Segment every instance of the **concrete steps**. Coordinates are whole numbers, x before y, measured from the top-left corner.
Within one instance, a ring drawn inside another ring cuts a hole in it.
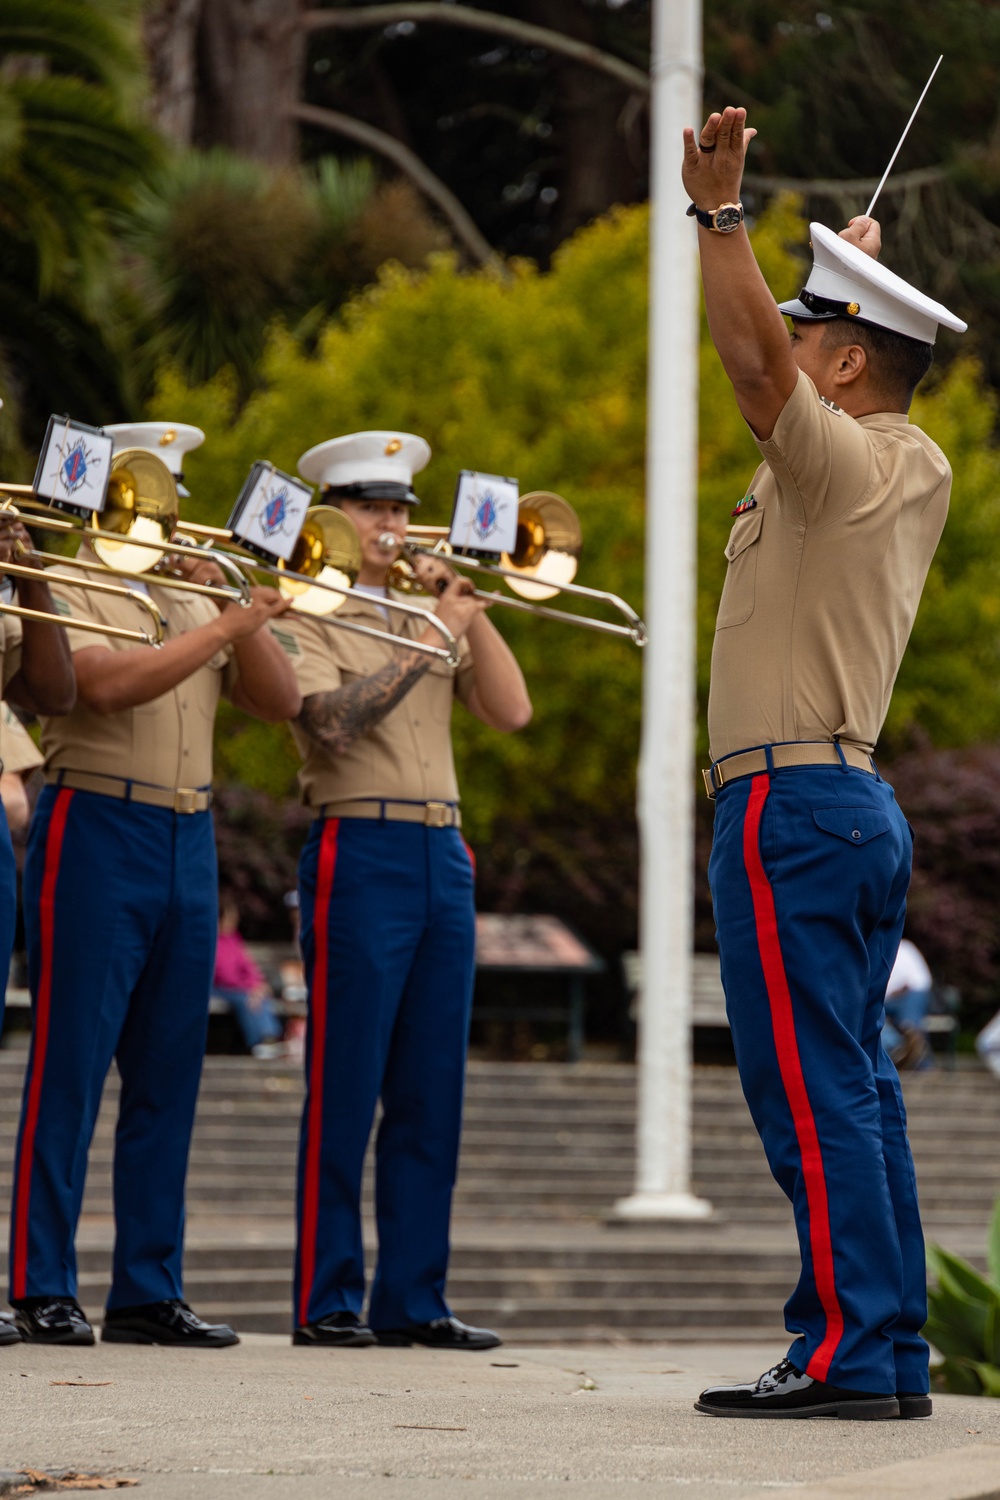
[[[635,1070],[623,1065],[471,1064],[449,1294],[460,1315],[524,1339],[769,1337],[780,1330],[780,1308],[796,1281],[798,1264],[789,1206],[771,1179],[733,1069],[700,1067],[695,1074],[694,1187],[716,1207],[713,1221],[699,1224],[612,1227],[604,1221],[614,1202],[632,1189]],[[247,1331],[284,1332],[289,1326],[296,1154],[302,1089],[297,1073],[282,1065],[215,1056],[207,1059],[189,1173],[188,1295],[202,1315],[229,1320]],[[981,1257],[992,1202],[1000,1184],[995,1144],[1000,1135],[1000,1087],[987,1074],[964,1068],[911,1078],[905,1088],[928,1234],[975,1258]],[[79,1246],[81,1301],[97,1315],[106,1291],[112,1220],[110,1181],[117,1085],[109,1082],[94,1141]],[[0,1214],[7,1210],[24,1053],[0,1051]],[[370,1162],[365,1197],[371,1201]]]

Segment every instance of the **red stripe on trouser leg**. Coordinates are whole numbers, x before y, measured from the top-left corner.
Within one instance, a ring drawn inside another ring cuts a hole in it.
[[[315,1271],[318,1223],[322,1134],[323,1087],[328,1001],[329,945],[328,918],[336,864],[339,819],[330,819],[325,822],[318,858],[317,885],[313,922],[315,953],[310,1001],[311,1042],[310,1047],[309,1102],[306,1131],[302,1218],[300,1233],[300,1274],[299,1325],[306,1324]]]
[[[762,864],[759,847],[759,831],[763,811],[769,792],[768,774],[753,777],[744,826],[744,862],[751,888],[759,952],[768,996],[779,1069],[792,1116],[800,1154],[809,1216],[809,1228],[814,1280],[826,1321],[826,1333],[805,1372],[815,1379],[825,1380],[843,1332],[844,1320],[836,1290],[827,1188],[820,1144],[802,1070],[789,988],[780,943],[773,893]]]
[[[17,1300],[26,1296],[31,1179],[35,1137],[39,1115],[41,1093],[49,1035],[55,924],[55,895],[66,823],[73,791],[63,790],[58,793],[54,803],[47,834],[40,902],[40,974],[34,1018],[34,1034],[23,1131],[18,1161],[11,1296]]]

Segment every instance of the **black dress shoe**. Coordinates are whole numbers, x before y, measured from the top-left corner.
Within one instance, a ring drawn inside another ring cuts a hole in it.
[[[354,1313],[344,1310],[335,1312],[315,1322],[298,1326],[293,1333],[291,1342],[295,1345],[352,1348],[372,1346],[376,1343],[375,1334]]]
[[[170,1299],[150,1304],[106,1311],[101,1336],[102,1342],[180,1346],[190,1348],[219,1348],[239,1344],[239,1338],[232,1328],[224,1324],[210,1324],[202,1320],[181,1299]]]
[[[900,1415],[896,1396],[842,1389],[809,1377],[786,1359],[751,1384],[711,1387],[702,1392],[694,1407],[697,1411],[714,1416],[742,1418],[801,1418],[836,1417],[841,1419],[868,1420],[894,1419]]]
[[[502,1344],[501,1338],[491,1330],[472,1327],[463,1323],[455,1316],[446,1316],[421,1325],[415,1325],[401,1329],[375,1329],[375,1338],[380,1345],[402,1347],[408,1347],[415,1344],[436,1349],[467,1350],[483,1350],[495,1348]]]
[[[22,1340],[27,1343],[93,1345],[95,1341],[93,1331],[79,1305],[74,1299],[66,1297],[31,1297],[19,1300],[15,1305],[14,1322]]]
[[[930,1417],[933,1413],[932,1399],[929,1394],[897,1391],[896,1396],[899,1408],[899,1418],[904,1419],[909,1419]]]
[[[0,1346],[21,1342],[21,1336],[14,1321],[14,1315],[6,1312],[0,1312]]]

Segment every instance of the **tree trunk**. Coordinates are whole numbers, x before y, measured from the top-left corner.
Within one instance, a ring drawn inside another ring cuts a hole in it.
[[[152,121],[166,137],[180,145],[190,145],[193,135],[197,92],[196,41],[203,0],[160,0],[144,13],[143,38],[151,86],[148,108]]]
[[[607,211],[615,203],[635,200],[639,186],[636,169],[630,161],[621,118],[629,97],[628,90],[608,75],[552,55],[556,97],[556,113],[561,162],[560,201],[553,223],[554,240],[559,243],[577,229]],[[532,0],[530,8],[532,20],[599,48],[602,41],[592,14],[575,0]]]
[[[197,40],[197,60],[200,79],[192,140],[200,146],[224,145],[235,151],[281,167],[298,161],[298,130],[290,111],[299,100],[305,56],[305,37],[299,26],[300,0],[204,0]]]

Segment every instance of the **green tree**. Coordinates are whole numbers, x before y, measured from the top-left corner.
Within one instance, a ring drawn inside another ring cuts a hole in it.
[[[418,431],[431,441],[435,457],[420,481],[421,519],[440,522],[448,515],[456,472],[463,466],[518,475],[522,489],[551,488],[565,494],[581,515],[586,543],[580,579],[608,588],[639,604],[642,598],[646,334],[646,211],[617,210],[567,243],[546,275],[523,263],[508,282],[487,273],[461,274],[450,257],[438,257],[425,274],[390,267],[323,332],[314,356],[279,329],[271,336],[263,368],[264,386],[238,411],[231,376],[192,388],[170,370],[163,371],[154,414],[202,424],[210,438],[189,464],[195,518],[219,522],[251,462],[263,455],[290,469],[303,449],[324,437],[376,425]],[[641,653],[619,642],[496,610],[493,615],[525,665],[536,702],[536,719],[524,734],[501,738],[462,714],[456,716],[460,765],[473,835],[485,838],[502,820],[586,816],[589,809],[630,821],[640,717]],[[919,733],[944,746],[1000,732],[1000,697],[995,693],[1000,645],[996,567],[1000,549],[1000,457],[989,439],[995,412],[974,366],[961,363],[939,378],[919,403],[915,416],[951,455],[956,475],[952,514],[902,670],[885,735],[890,749]],[[705,331],[702,350],[699,581],[699,682],[704,697],[730,515],[759,459]],[[222,773],[280,792],[290,785],[294,761],[282,732],[248,727],[222,737]],[[753,233],[758,255],[776,296],[801,285],[805,228],[790,199],[765,214]]]
[[[17,391],[27,431],[34,437],[50,411],[71,409],[78,417],[109,420],[121,414],[128,382],[112,249],[113,230],[159,153],[154,135],[137,118],[133,106],[141,65],[126,7],[89,0],[0,0],[0,347],[5,398]]]

